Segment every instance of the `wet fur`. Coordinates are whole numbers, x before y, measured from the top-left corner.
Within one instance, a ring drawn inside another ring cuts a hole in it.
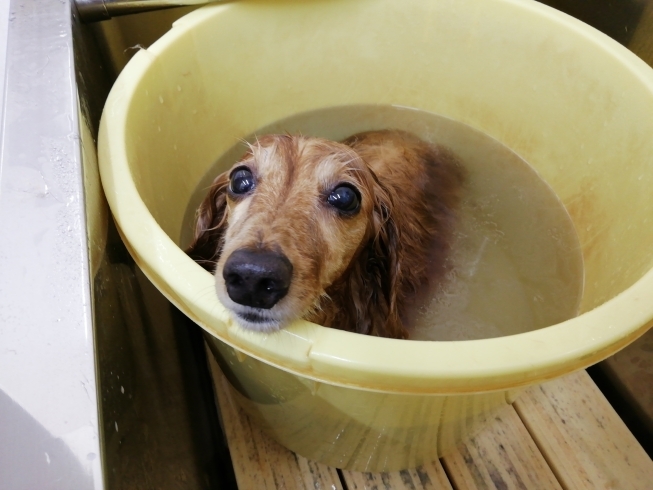
[[[464,178],[464,171],[452,154],[445,149],[427,143],[408,133],[399,131],[375,131],[355,135],[340,143],[322,139],[287,135],[269,135],[260,138],[233,168],[245,165],[254,170],[258,183],[251,196],[234,199],[227,194],[230,170],[218,176],[198,211],[195,238],[186,252],[202,266],[216,275],[216,291],[221,301],[235,313],[253,309],[232,302],[226,294],[221,271],[227,255],[240,248],[262,248],[285,254],[293,265],[292,283],[287,295],[270,310],[258,311],[270,319],[269,323],[242,326],[258,330],[275,330],[298,318],[359,333],[395,338],[407,338],[408,311],[416,294],[439,280],[446,271],[446,257],[450,246],[453,222]],[[354,216],[342,216],[326,202],[326,197],[335,184],[348,182],[356,186],[361,195],[361,210]]]

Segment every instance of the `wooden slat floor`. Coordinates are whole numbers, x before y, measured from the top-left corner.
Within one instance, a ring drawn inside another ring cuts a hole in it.
[[[653,462],[632,435],[584,370],[526,390],[513,405],[505,407],[484,430],[442,459],[418,468],[390,473],[363,473],[339,470],[303,458],[282,447],[260,431],[234,403],[224,377],[209,353],[210,365],[239,490],[273,489],[354,490],[518,489],[617,490],[653,490]]]

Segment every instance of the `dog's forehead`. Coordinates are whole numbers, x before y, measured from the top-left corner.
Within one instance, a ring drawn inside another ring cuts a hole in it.
[[[267,136],[251,146],[251,152],[256,164],[260,176],[268,180],[276,181],[285,180],[291,175],[304,181],[329,182],[334,179],[341,178],[346,174],[352,174],[353,179],[362,168],[363,164],[357,154],[350,148],[342,144],[317,138],[283,135]]]
[[[260,141],[251,147],[252,153],[258,165],[269,171],[279,167],[283,170],[290,171],[314,171],[319,168],[337,170],[356,163],[357,157],[353,150],[342,144],[317,138],[312,138],[300,136],[278,136]]]

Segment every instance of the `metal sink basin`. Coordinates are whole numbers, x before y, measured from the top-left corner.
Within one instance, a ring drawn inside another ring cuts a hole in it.
[[[104,99],[135,44],[149,43],[165,31],[182,12],[161,12],[99,24],[81,25],[70,2],[16,1],[11,4],[0,200],[0,221],[3,228],[0,253],[0,489],[199,488],[233,488],[233,473],[217,414],[200,333],[155,290],[135,266],[115,230],[100,188],[95,159],[95,137]]]
[[[193,6],[126,16],[103,22],[83,24],[72,3],[41,0],[13,0],[9,8],[0,188],[0,448],[0,489],[30,489],[235,488],[235,480],[215,403],[200,332],[165,300],[134,265],[112,222],[99,183],[95,158],[95,140],[102,107],[113,81],[135,50],[150,45]],[[653,0],[555,0],[544,2],[590,23],[628,47],[650,64],[653,60]],[[619,378],[614,363],[606,365],[612,379]]]

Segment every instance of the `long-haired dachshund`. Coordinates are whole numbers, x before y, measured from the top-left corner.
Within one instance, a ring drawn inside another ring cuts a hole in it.
[[[327,326],[361,333],[394,338],[407,338],[406,321],[410,304],[417,293],[443,275],[452,233],[452,218],[461,193],[464,171],[452,154],[443,148],[425,142],[410,133],[398,131],[374,131],[354,135],[340,143],[319,138],[287,135],[269,135],[259,138],[230,170],[218,176],[198,211],[195,239],[186,252],[203,267],[214,273],[217,295],[240,325],[251,330],[272,331],[282,328],[295,319],[302,318]]]

